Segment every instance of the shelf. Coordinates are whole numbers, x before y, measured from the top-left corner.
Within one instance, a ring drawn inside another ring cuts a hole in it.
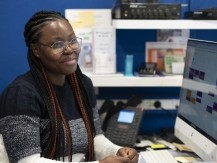
[[[161,76],[156,76],[152,77],[146,76],[148,77],[138,77],[114,76],[104,76],[92,75],[88,75],[92,80],[94,87],[180,87],[182,84],[182,75]]]
[[[148,20],[122,19],[115,20],[113,19],[112,23],[115,28],[118,29],[217,29],[217,20]]]
[[[97,75],[89,74],[88,76],[91,78],[93,83],[94,87],[181,87],[182,83],[182,75],[159,76],[151,77],[150,76],[146,77],[137,77],[135,76],[131,77],[127,77],[123,75],[118,74],[117,76],[113,75]],[[180,20],[182,19],[176,20],[146,20],[124,19],[113,19],[112,22],[113,27],[117,29],[172,29],[217,29],[217,20]]]

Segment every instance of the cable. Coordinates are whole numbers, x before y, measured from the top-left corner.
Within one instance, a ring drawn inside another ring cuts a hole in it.
[[[171,112],[166,109],[162,107],[161,102],[157,100],[157,101],[154,102],[154,107],[158,109],[160,109],[166,112],[174,118],[177,117],[171,113]]]

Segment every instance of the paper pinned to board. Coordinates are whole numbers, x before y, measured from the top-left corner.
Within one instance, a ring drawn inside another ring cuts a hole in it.
[[[69,21],[71,25],[72,25],[74,29],[83,28],[88,28],[106,26],[111,26],[112,22],[111,13],[111,9],[66,9],[65,12],[65,16]]]
[[[78,15],[77,20],[70,20],[70,24],[75,28],[82,28],[91,27],[95,25],[95,19],[94,12],[92,11],[85,11],[77,13]]]

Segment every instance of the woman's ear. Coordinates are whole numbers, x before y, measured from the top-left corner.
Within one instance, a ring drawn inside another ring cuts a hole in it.
[[[40,54],[39,56],[40,52],[39,54],[39,49],[37,45],[35,43],[31,43],[33,44],[30,44],[30,47],[32,51],[35,56],[35,57],[40,58]]]

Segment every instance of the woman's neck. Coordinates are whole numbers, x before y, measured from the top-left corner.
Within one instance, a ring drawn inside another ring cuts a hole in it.
[[[52,84],[59,86],[63,86],[65,82],[66,75],[60,75],[48,73],[48,77]]]

